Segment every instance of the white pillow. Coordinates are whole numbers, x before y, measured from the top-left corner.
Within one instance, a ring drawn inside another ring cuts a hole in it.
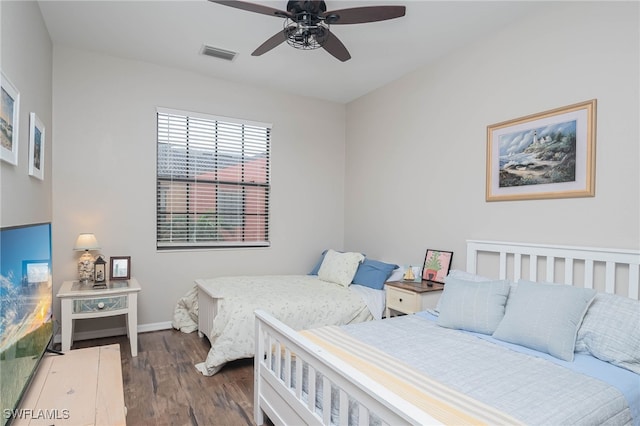
[[[401,281],[402,280],[404,275],[405,269],[404,267],[400,267],[395,270],[392,273],[386,281],[387,282],[397,281]]]
[[[338,284],[348,288],[353,279],[361,262],[365,259],[361,253],[350,252],[340,253],[330,249],[326,254],[317,275],[321,280]]]

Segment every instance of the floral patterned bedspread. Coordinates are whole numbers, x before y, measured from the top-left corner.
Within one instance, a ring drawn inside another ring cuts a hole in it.
[[[366,321],[373,318],[363,299],[356,292],[342,286],[320,280],[317,276],[297,275],[283,275],[281,276],[237,276],[195,280],[197,284],[213,297],[219,298],[218,314],[214,320],[212,329],[209,333],[211,348],[205,361],[195,367],[205,375],[213,375],[228,361],[254,356],[254,310],[263,309],[284,323],[297,330],[314,328],[329,325],[341,325]],[[192,290],[180,300],[176,308],[181,318],[174,317],[174,327],[181,329],[180,319],[189,318],[192,322],[194,307],[197,315],[197,292]]]

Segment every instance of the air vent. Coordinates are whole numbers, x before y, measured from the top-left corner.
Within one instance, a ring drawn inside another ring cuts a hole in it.
[[[204,44],[200,53],[209,56],[229,61],[233,61],[238,53],[236,52],[230,51],[210,46]]]

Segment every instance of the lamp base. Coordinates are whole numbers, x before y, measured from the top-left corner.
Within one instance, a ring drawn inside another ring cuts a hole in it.
[[[94,269],[94,258],[89,251],[84,251],[80,258],[78,263],[78,267],[79,281],[83,284],[87,283],[93,279]]]

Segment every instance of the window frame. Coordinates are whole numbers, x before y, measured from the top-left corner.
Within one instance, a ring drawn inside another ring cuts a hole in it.
[[[161,107],[156,107],[156,249],[160,251],[169,250],[183,250],[270,247],[271,143],[272,124]],[[189,136],[189,121],[203,123],[215,130],[212,140]],[[207,196],[213,199],[214,210],[210,212],[199,211],[199,203],[191,201],[203,187],[210,191]],[[169,193],[174,189],[173,185],[184,185],[184,212],[173,211],[180,203],[181,198],[171,200]],[[198,225],[199,221],[213,215],[215,224],[213,232],[223,234],[206,240],[207,225]],[[242,129],[238,138],[220,137],[217,132],[219,125],[232,130]],[[232,168],[237,165],[242,171],[239,178],[220,178],[220,171]],[[209,155],[212,159],[209,172],[216,178],[201,178],[205,173],[201,167],[202,158]],[[167,151],[172,144],[171,139],[177,135],[175,146],[184,150],[182,159],[176,159]],[[184,135],[179,131],[171,130],[170,119],[185,121]],[[172,228],[181,217],[185,218],[185,231],[175,230],[164,231],[163,227]],[[228,202],[220,205],[219,193],[227,193],[223,199],[227,201],[237,198],[232,207]],[[241,226],[221,225],[225,217],[233,224],[240,218]],[[245,181],[245,171],[258,173],[261,179],[251,180],[250,173]],[[232,209],[242,206],[241,214],[233,214]],[[197,153],[190,153],[191,145],[197,146]],[[166,120],[163,128],[161,133],[161,117]],[[255,165],[264,157],[264,166]],[[251,217],[255,218],[252,224],[246,220]],[[250,203],[255,210],[248,213]],[[171,166],[183,172],[173,172]],[[162,236],[167,231],[170,238]],[[224,236],[224,229],[231,230]],[[222,152],[228,146],[230,151]],[[197,238],[206,238],[200,242]]]

